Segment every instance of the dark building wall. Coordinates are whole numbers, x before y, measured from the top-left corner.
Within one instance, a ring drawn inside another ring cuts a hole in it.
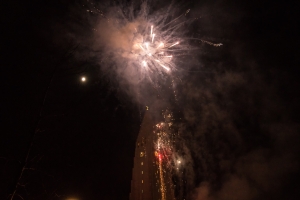
[[[154,148],[153,147],[153,134],[151,134],[153,129],[154,122],[151,118],[150,113],[147,111],[145,114],[141,127],[136,143],[136,147],[134,160],[133,177],[132,175],[131,189],[130,200],[150,200],[154,199],[153,194],[153,190],[155,187],[155,183],[153,179],[154,166],[153,165],[154,158],[153,153]]]
[[[152,117],[150,111],[146,111],[136,143],[136,147],[134,161],[134,166],[132,176],[131,187],[130,200],[170,200],[174,200],[173,189],[173,185],[170,178],[171,172],[168,172],[163,163],[162,165],[164,168],[164,174],[163,178],[165,183],[167,183],[165,189],[166,198],[162,199],[161,186],[160,174],[159,169],[159,161],[155,155],[155,150],[154,143],[157,139],[157,133],[154,131],[155,121]]]

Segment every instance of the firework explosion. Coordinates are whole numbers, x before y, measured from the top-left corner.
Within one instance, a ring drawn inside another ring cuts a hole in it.
[[[210,45],[219,46],[223,44],[216,44],[197,38],[190,37],[189,28],[196,18],[189,17],[190,9],[177,7],[171,4],[167,8],[156,11],[152,10],[150,4],[156,2],[149,2],[135,3],[133,0],[129,5],[125,3],[119,2],[112,6],[96,5],[88,1],[83,6],[96,18],[90,27],[94,33],[92,38],[91,47],[98,55],[102,67],[110,70],[114,70],[120,79],[124,79],[131,84],[138,84],[145,79],[157,85],[161,82],[161,78],[166,76],[178,76],[178,70],[183,68],[188,70],[190,64],[198,52],[199,48],[195,45],[191,45],[191,41],[203,42]]]

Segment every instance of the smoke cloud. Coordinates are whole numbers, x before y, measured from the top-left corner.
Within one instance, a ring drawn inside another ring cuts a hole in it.
[[[300,149],[296,146],[299,142],[299,125],[291,119],[291,111],[284,106],[285,102],[278,96],[278,92],[274,86],[265,82],[258,71],[250,70],[246,72],[228,72],[213,75],[208,78],[203,78],[200,84],[198,80],[192,80],[184,85],[181,93],[184,97],[184,116],[186,121],[182,133],[186,137],[185,141],[190,148],[196,178],[193,199],[197,200],[234,199],[243,199],[247,200],[260,199],[282,199],[287,197],[292,198],[300,184],[295,184],[295,177],[299,172],[299,162],[298,157]]]

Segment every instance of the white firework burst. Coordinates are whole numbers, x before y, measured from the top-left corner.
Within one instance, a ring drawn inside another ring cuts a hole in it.
[[[187,18],[190,9],[181,12],[175,11],[174,6],[170,5],[164,9],[149,12],[149,2],[145,1],[138,6],[134,6],[134,4],[113,6],[110,8],[101,9],[97,9],[95,5],[93,9],[86,10],[90,13],[97,13],[98,18],[93,28],[94,32],[94,42],[93,46],[95,49],[100,48],[102,53],[101,56],[102,62],[108,61],[117,63],[117,71],[122,71],[123,76],[130,74],[130,77],[137,76],[140,80],[147,78],[153,81],[157,75],[167,74],[171,74],[177,70],[176,66],[177,60],[189,56],[189,52],[192,48],[188,43],[186,35],[188,25],[192,20]]]

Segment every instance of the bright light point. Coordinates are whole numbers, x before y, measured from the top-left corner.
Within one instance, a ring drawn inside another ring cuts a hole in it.
[[[148,49],[149,44],[147,41],[145,44],[145,45]]]
[[[176,162],[179,164],[182,162],[179,160]]]
[[[82,82],[85,82],[86,80],[85,76],[84,78],[83,76],[81,79]]]
[[[161,42],[158,47],[159,49],[159,47],[163,47],[164,45],[165,44]]]
[[[146,61],[142,61],[143,66],[147,66],[147,65]]]
[[[152,56],[152,54],[150,53],[147,55]]]

